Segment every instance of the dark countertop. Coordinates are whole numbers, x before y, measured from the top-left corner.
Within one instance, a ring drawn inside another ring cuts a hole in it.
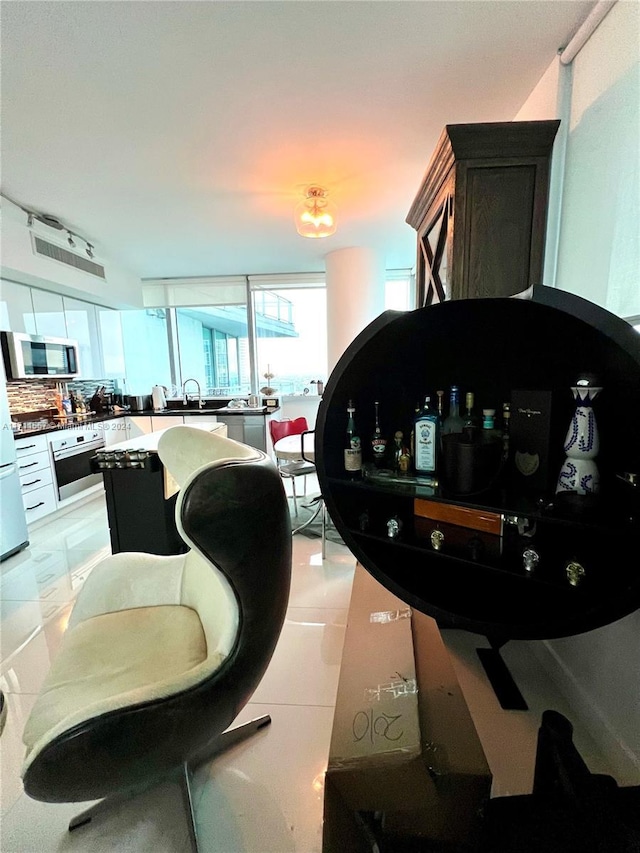
[[[175,406],[159,411],[152,411],[148,413],[157,416],[182,414],[197,415],[210,415],[214,414],[229,415],[264,415],[270,412],[276,411],[276,408],[272,408],[264,406],[252,408],[248,407],[240,408],[225,406],[220,407],[206,406],[201,408],[188,406]]]
[[[64,422],[55,423],[38,420],[31,421],[27,420],[20,422],[23,424],[22,428],[13,430],[15,439],[67,430],[75,427],[87,425],[93,425],[107,421],[118,419],[130,414],[129,412],[119,412],[117,413],[106,413],[102,415],[93,414],[81,419],[76,418],[70,419]]]
[[[277,408],[266,407],[254,408],[230,408],[226,406],[218,408],[200,408],[188,406],[183,406],[157,411],[152,410],[142,411],[122,411],[100,415],[94,414],[81,419],[76,418],[70,419],[63,423],[53,423],[40,420],[23,421],[23,429],[13,430],[15,439],[61,431],[79,426],[93,425],[128,416],[159,417],[172,416],[184,414],[199,416],[221,415],[226,416],[250,415],[263,416],[278,410]]]

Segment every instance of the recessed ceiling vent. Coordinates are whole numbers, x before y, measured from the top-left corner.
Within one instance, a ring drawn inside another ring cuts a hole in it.
[[[76,254],[53,243],[47,241],[38,236],[32,234],[33,250],[36,255],[51,259],[100,278],[106,280],[105,270],[103,266],[82,256]]]

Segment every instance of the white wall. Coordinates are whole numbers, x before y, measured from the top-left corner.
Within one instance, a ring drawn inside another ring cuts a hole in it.
[[[639,55],[640,5],[622,0],[616,4],[568,68],[555,59],[515,118],[521,120],[564,118],[567,145],[562,180],[552,188],[551,207],[554,203],[553,189],[562,191],[562,218],[560,224],[556,287],[578,294],[621,316],[640,315],[640,182],[640,59]],[[573,637],[531,644],[535,654],[545,665],[595,739],[607,753],[619,784],[640,784],[640,610],[627,617],[601,629]],[[554,161],[564,158],[560,133],[554,151]],[[550,208],[549,226],[553,228],[553,216]]]
[[[141,279],[137,276],[96,253],[95,261],[105,266],[106,281],[48,258],[37,257],[33,252],[30,234],[32,231],[42,238],[66,248],[64,241],[64,232],[59,232],[36,222],[32,229],[27,226],[26,214],[14,205],[3,200],[2,205],[1,237],[2,253],[0,271],[3,278],[113,308],[138,308],[143,306]]]
[[[566,140],[566,158],[564,162],[557,267],[555,286],[582,296],[620,316],[640,315],[640,52],[638,47],[640,30],[640,3],[619,0],[569,66],[563,66],[555,59],[515,118],[519,120],[561,118],[562,124],[554,149],[554,166],[564,158],[563,146]],[[548,254],[554,250],[554,216],[558,187],[553,177],[550,204]],[[553,284],[545,275],[545,283]]]

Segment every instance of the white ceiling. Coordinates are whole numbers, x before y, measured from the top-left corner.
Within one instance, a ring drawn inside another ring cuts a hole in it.
[[[338,0],[199,0],[85,0],[66,2],[21,0],[1,3],[2,192],[26,206],[55,216],[95,244],[98,251],[145,277],[322,271],[326,252],[350,246],[374,247],[385,255],[388,269],[413,266],[415,233],[404,221],[442,128],[447,123],[511,120],[553,59],[595,4],[578,0],[416,0],[342,2]],[[325,240],[308,240],[296,234],[291,213],[310,182],[326,186],[339,209],[339,232]]]

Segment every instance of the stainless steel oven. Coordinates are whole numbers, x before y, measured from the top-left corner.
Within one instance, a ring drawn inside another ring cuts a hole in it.
[[[64,432],[58,437],[50,439],[50,444],[53,460],[53,467],[57,490],[59,500],[64,500],[102,482],[102,474],[92,472],[90,461],[97,451],[105,447],[104,435],[100,430],[80,432]]]

